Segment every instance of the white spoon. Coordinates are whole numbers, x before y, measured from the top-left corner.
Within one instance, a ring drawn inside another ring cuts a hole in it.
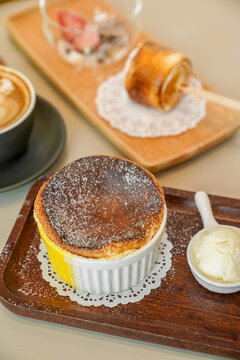
[[[209,199],[206,193],[202,191],[200,191],[195,194],[195,202],[201,216],[203,224],[203,229],[193,236],[188,245],[187,252],[187,260],[193,275],[198,282],[203,286],[209,290],[220,293],[231,293],[236,292],[240,290],[240,281],[234,282],[227,282],[215,281],[204,275],[198,268],[194,260],[193,253],[194,246],[199,238],[204,232],[217,227],[225,227],[239,232],[240,237],[240,228],[232,226],[226,225],[220,225],[215,219],[213,215],[212,210]]]
[[[205,192],[201,191],[199,191],[195,193],[195,202],[201,216],[204,228],[211,228],[219,225],[215,219],[213,215],[211,206],[210,201],[208,196]]]

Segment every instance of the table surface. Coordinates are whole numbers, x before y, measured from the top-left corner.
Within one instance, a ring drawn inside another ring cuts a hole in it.
[[[196,72],[214,88],[224,95],[240,100],[240,70],[239,66],[240,54],[239,38],[240,30],[239,14],[240,4],[239,0],[143,0],[144,6],[142,17],[144,27],[166,45],[181,51],[191,58]],[[0,305],[0,359],[5,360],[21,360],[49,358],[64,359],[70,355],[74,357],[86,356],[90,359],[124,359],[163,359],[168,360],[179,359],[220,359],[218,357],[101,334],[21,317],[12,313]],[[47,99],[55,106],[64,118],[67,130],[67,140],[65,148],[60,157],[48,171],[53,171],[80,157],[93,154],[124,155],[88,122],[40,72],[11,40],[4,27],[3,20],[5,16],[37,2],[37,0],[0,1],[0,55],[8,65],[25,73],[31,80],[38,94]],[[165,171],[155,174],[162,185],[194,191],[203,190],[211,194],[240,198],[240,193],[240,131],[222,143],[197,157]],[[9,235],[25,197],[32,183],[0,194],[0,252]]]

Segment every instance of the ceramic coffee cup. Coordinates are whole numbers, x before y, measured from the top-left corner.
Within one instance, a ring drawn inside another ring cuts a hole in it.
[[[33,126],[34,114],[36,102],[36,95],[33,86],[27,77],[18,71],[14,69],[4,66],[0,66],[0,167],[5,166],[12,160],[21,154],[26,149],[29,137]]]

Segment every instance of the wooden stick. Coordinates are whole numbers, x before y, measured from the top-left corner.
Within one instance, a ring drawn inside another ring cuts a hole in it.
[[[209,101],[213,102],[222,106],[227,107],[240,112],[240,102],[226,97],[209,91],[191,86],[189,85],[184,85],[182,84],[178,87],[186,94],[191,94],[205,99]]]

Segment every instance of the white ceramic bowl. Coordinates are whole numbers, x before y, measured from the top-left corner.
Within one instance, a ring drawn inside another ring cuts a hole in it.
[[[209,290],[213,292],[222,293],[233,293],[239,291],[240,291],[240,281],[236,282],[224,283],[225,282],[215,281],[211,279],[206,276],[200,271],[195,263],[193,253],[194,246],[197,240],[198,240],[198,236],[200,233],[199,231],[191,240],[188,245],[187,252],[187,260],[192,273],[194,277],[198,282],[201,285]],[[205,229],[204,228],[201,232],[205,231]]]
[[[240,281],[234,282],[227,282],[215,281],[211,279],[202,273],[198,268],[194,260],[193,252],[196,242],[201,235],[206,231],[212,228],[219,226],[212,214],[211,206],[207,194],[201,191],[195,194],[195,200],[204,224],[204,228],[195,235],[190,241],[187,248],[187,260],[192,273],[194,277],[198,282],[202,286],[213,292],[221,293],[225,294],[240,291]],[[221,227],[231,228],[240,231],[240,229],[232,226],[225,225],[221,225]]]

